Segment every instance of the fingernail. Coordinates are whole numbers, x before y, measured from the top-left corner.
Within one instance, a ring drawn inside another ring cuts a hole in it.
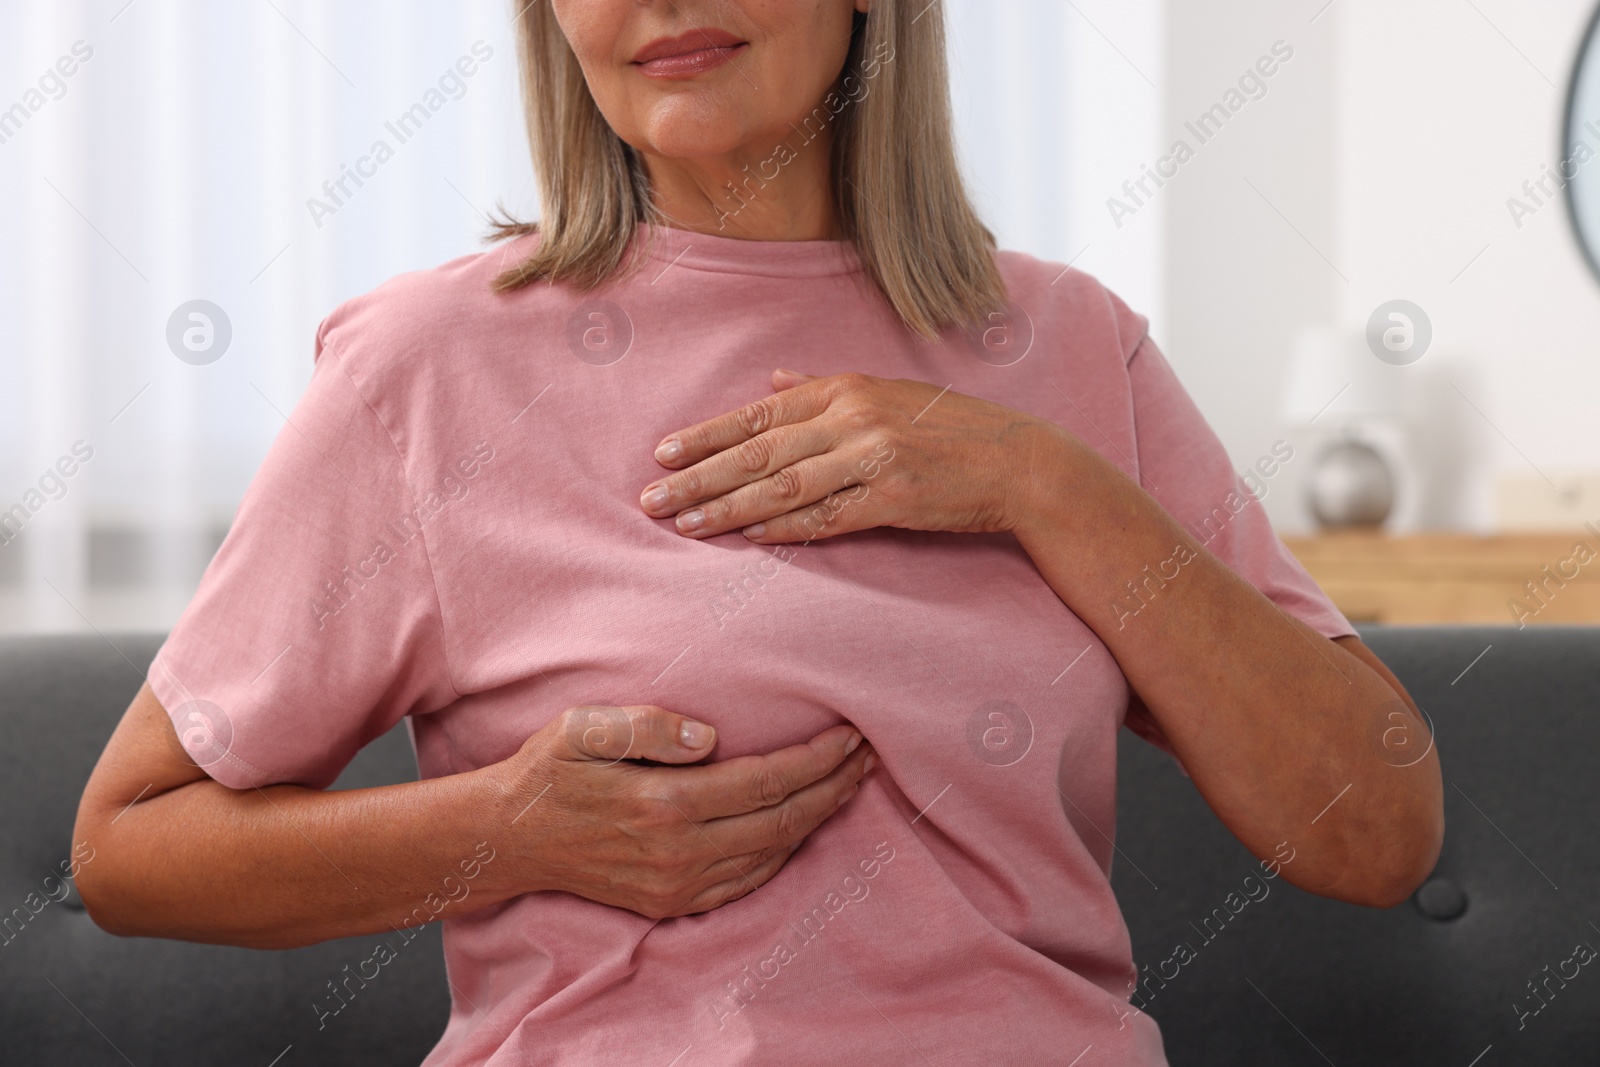
[[[875,753],[871,753],[865,759],[863,763],[863,775],[870,772],[879,762]]]
[[[859,789],[859,785],[854,785],[840,798],[839,805],[842,806],[854,797],[857,793]]]
[[[644,507],[651,510],[658,509],[666,504],[670,496],[670,491],[666,486],[660,485],[646,491],[642,496],[641,501]]]
[[[687,720],[682,723],[680,730],[680,740],[684,747],[692,749],[699,749],[710,744],[714,736],[713,728],[705,724]]]
[[[677,526],[681,531],[690,532],[698,529],[705,525],[705,513],[698,508],[684,513],[677,518]]]
[[[746,537],[752,539],[761,537],[765,531],[764,523],[756,523],[744,529],[743,532]]]
[[[845,754],[848,755],[854,751],[859,745],[863,736],[859,733],[852,733],[845,747]]]
[[[670,462],[682,456],[683,448],[681,442],[676,439],[667,439],[658,446],[654,454],[656,459],[660,462]]]

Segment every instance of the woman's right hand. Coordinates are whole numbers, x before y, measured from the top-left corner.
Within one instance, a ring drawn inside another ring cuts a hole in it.
[[[709,911],[746,895],[774,876],[806,837],[850,799],[877,759],[854,726],[835,726],[804,743],[761,755],[744,756],[699,766],[660,766],[697,763],[711,752],[716,734],[710,727],[654,706],[609,707],[587,706],[569,709],[528,739],[516,755],[493,768],[502,790],[501,809],[514,833],[490,834],[498,851],[523,872],[530,889],[561,890],[656,919]]]

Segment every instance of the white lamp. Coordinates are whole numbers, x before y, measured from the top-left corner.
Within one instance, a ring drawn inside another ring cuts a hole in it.
[[[1283,418],[1298,428],[1323,431],[1325,442],[1306,479],[1308,507],[1323,528],[1377,528],[1390,518],[1400,494],[1400,473],[1404,469],[1406,368],[1389,365],[1372,355],[1362,334],[1317,327],[1302,332],[1294,341],[1282,407]]]

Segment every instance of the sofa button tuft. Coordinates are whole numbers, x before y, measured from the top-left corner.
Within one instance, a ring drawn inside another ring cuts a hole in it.
[[[1433,878],[1424,883],[1413,896],[1413,900],[1419,911],[1428,918],[1442,922],[1454,921],[1466,911],[1467,897],[1461,887],[1449,878]]]

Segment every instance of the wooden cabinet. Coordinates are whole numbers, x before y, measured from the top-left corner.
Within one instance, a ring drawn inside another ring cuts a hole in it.
[[[1583,528],[1568,534],[1524,534],[1484,537],[1444,534],[1393,537],[1375,533],[1342,532],[1284,539],[1288,547],[1351,621],[1399,624],[1600,624],[1600,531]]]

